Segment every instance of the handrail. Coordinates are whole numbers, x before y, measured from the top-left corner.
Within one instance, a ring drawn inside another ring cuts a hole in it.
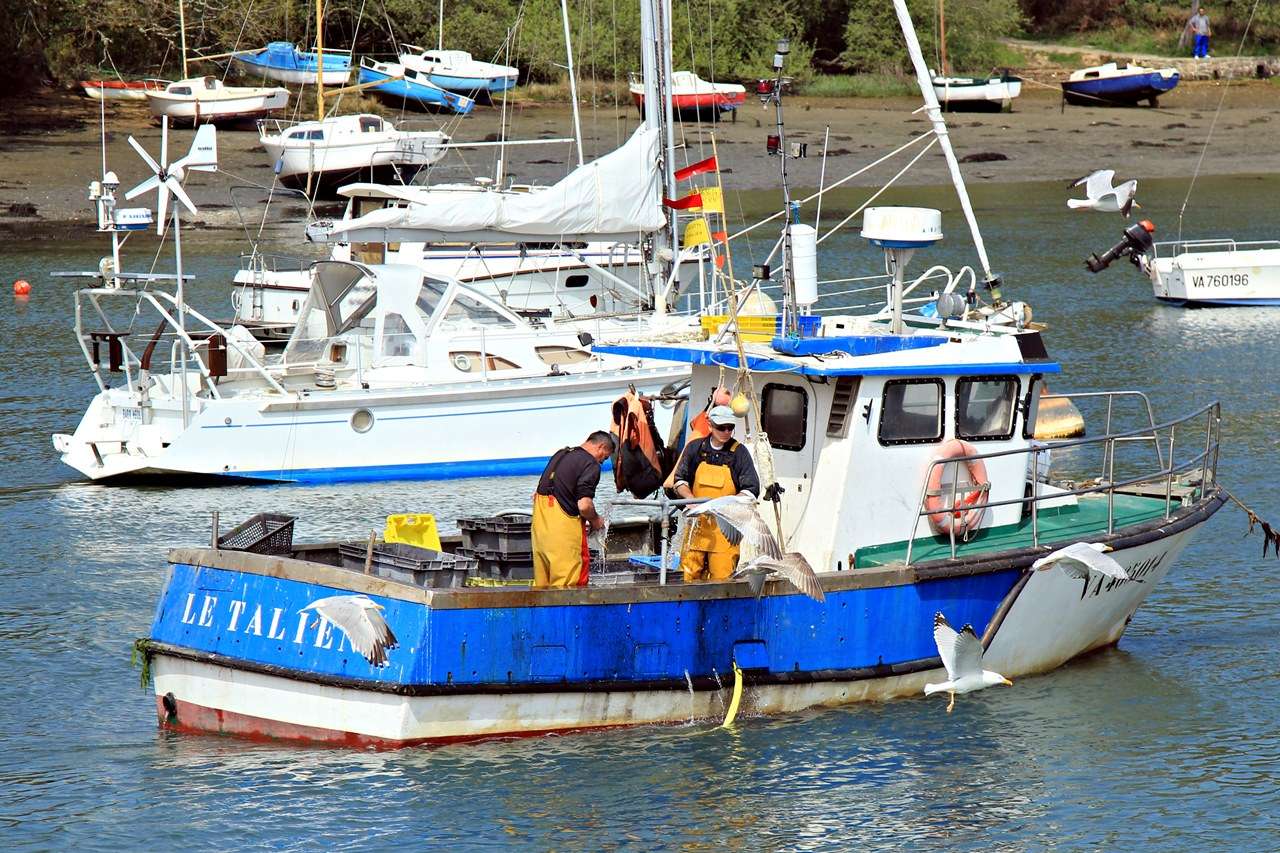
[[[1118,489],[1163,478],[1165,487],[1165,518],[1169,517],[1172,510],[1173,478],[1197,467],[1201,469],[1200,494],[1205,495],[1210,483],[1216,480],[1216,462],[1220,439],[1221,405],[1215,400],[1184,416],[1147,427],[1090,437],[1039,442],[1031,446],[932,460],[927,468],[907,539],[906,564],[910,566],[920,519],[939,513],[927,509],[928,487],[935,467],[1020,455],[1031,457],[1035,467],[1029,467],[1032,495],[986,502],[983,507],[1029,505],[1031,511],[1033,547],[1039,547],[1038,509],[1041,501],[1105,492],[1108,500],[1108,534],[1114,533],[1114,496]],[[1104,445],[1103,475],[1095,486],[1056,491],[1045,495],[1039,495],[1038,461],[1040,453],[1098,444]],[[1117,481],[1115,479],[1115,448],[1117,443],[1135,439],[1154,440],[1159,458],[1159,469]],[[1205,415],[1205,448],[1180,464],[1173,456],[1176,427],[1196,420]],[[1160,449],[1159,433],[1167,430],[1169,434],[1169,458],[1167,464]],[[951,560],[956,558],[957,544],[955,525],[949,525]],[[950,506],[940,511],[949,513],[956,504],[958,477],[952,480]],[[1141,394],[1137,392],[1081,392],[1073,396],[1098,396],[1104,394]],[[1071,397],[1072,393],[1046,396]]]
[[[1174,255],[1185,253],[1194,250],[1223,251],[1232,252],[1253,249],[1280,249],[1280,240],[1237,241],[1231,238],[1211,238],[1202,240],[1189,240],[1161,241],[1154,243],[1153,249],[1156,257],[1160,257],[1160,250],[1164,248],[1169,250],[1169,254]]]
[[[659,490],[659,496],[656,500],[618,497],[611,502],[613,506],[630,506],[653,507],[660,509],[660,550],[659,585],[666,585],[668,565],[668,534],[670,526],[670,509],[685,506],[703,503],[711,498],[682,498],[672,499],[667,497],[665,490]]]

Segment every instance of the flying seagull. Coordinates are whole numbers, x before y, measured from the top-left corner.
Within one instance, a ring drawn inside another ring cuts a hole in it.
[[[302,608],[299,612],[312,611],[330,622],[343,632],[352,648],[366,658],[370,665],[380,667],[387,663],[387,651],[397,647],[398,641],[381,614],[383,607],[364,595],[340,595],[319,599]]]
[[[756,499],[749,495],[730,495],[712,499],[700,504],[690,505],[686,510],[686,516],[690,518],[698,516],[708,515],[714,518],[726,540],[732,545],[738,545],[744,540],[764,555],[778,559],[783,556],[781,548],[766,522],[756,509]],[[683,552],[690,527],[682,518],[677,533],[677,540]]]
[[[1096,171],[1072,182],[1069,186],[1073,188],[1084,185],[1087,198],[1083,199],[1072,198],[1067,200],[1068,207],[1074,209],[1090,209],[1102,212],[1121,212],[1127,219],[1133,206],[1142,207],[1134,199],[1137,188],[1137,180],[1131,180],[1124,182],[1117,186],[1113,186],[1114,170],[1106,169]]]
[[[947,691],[950,695],[947,713],[953,710],[956,695],[972,692],[1001,684],[1011,686],[1013,682],[998,673],[983,669],[983,646],[971,625],[966,624],[959,633],[951,627],[942,613],[937,611],[934,620],[934,640],[948,676],[948,681],[934,684],[927,684],[924,688],[924,695]]]
[[[802,593],[819,602],[825,601],[825,595],[820,582],[806,558],[799,553],[789,552],[777,558],[762,554],[739,566],[734,573],[735,578],[746,578],[753,592],[759,597],[762,593],[764,582],[772,576],[778,576],[785,580]]]
[[[1033,570],[1042,571],[1057,567],[1070,577],[1083,580],[1084,584],[1081,596],[1082,600],[1088,592],[1091,576],[1095,573],[1113,579],[1125,581],[1134,580],[1141,583],[1140,579],[1131,578],[1123,566],[1105,552],[1111,550],[1109,546],[1102,543],[1076,542],[1037,560],[1032,565]]]

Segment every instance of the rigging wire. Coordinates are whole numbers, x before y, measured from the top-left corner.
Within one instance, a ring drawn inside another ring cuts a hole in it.
[[[1229,71],[1226,83],[1223,87],[1220,97],[1199,155],[1185,196],[1179,211],[1178,222],[1178,241],[1182,240],[1183,219],[1193,191],[1225,100],[1229,88],[1234,78],[1234,72]],[[1250,13],[1238,45],[1235,58],[1238,60],[1242,54],[1244,46],[1256,12],[1259,0],[1254,0]]]

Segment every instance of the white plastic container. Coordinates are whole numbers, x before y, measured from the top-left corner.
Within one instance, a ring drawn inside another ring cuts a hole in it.
[[[805,311],[818,301],[817,274],[817,233],[814,227],[804,224],[793,224],[790,229],[791,237],[791,256],[793,272],[793,282],[796,303]]]

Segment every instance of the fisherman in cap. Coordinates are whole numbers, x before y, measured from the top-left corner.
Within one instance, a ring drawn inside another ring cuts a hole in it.
[[[759,478],[753,461],[746,448],[733,437],[738,419],[729,405],[717,405],[710,409],[708,416],[711,431],[708,436],[693,440],[684,449],[675,471],[675,490],[681,498],[710,498],[741,494],[757,497],[760,491]],[[712,518],[701,515],[694,524],[682,556],[681,564],[685,582],[705,580],[728,580],[738,563],[739,548],[727,541]]]

